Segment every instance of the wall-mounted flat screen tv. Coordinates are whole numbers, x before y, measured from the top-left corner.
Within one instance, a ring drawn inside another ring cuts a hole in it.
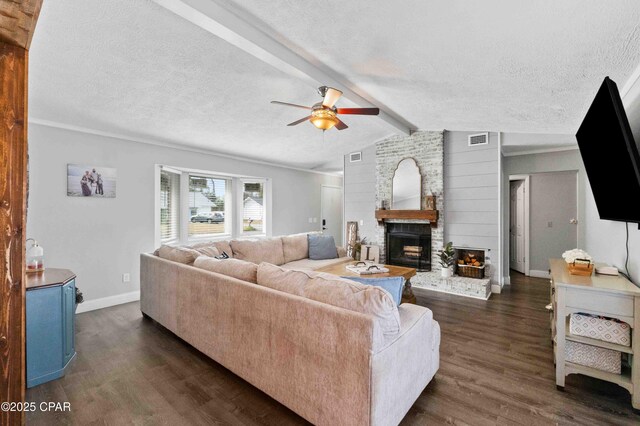
[[[636,207],[640,204],[640,156],[615,82],[606,76],[576,135],[577,141],[597,207],[601,219],[617,221],[640,223],[640,208]]]

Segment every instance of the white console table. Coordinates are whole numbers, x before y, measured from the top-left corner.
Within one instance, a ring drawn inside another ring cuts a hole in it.
[[[570,374],[581,374],[612,382],[628,390],[632,397],[633,409],[640,409],[640,354],[640,332],[640,289],[622,276],[611,276],[601,275],[583,276],[571,275],[564,260],[553,258],[550,262],[551,270],[551,298],[552,304],[551,323],[552,339],[554,343],[554,354],[556,365],[556,384],[559,389],[564,389],[565,377]],[[570,335],[568,328],[568,315],[580,312],[618,319],[627,323],[632,327],[632,343],[629,347],[580,336]],[[623,370],[622,374],[615,374],[565,361],[565,344],[567,340],[574,341],[631,354],[631,370]]]

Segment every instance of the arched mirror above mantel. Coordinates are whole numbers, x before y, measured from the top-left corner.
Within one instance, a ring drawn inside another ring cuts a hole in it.
[[[413,158],[405,158],[399,162],[394,174],[392,182],[392,209],[397,210],[420,210],[422,197],[422,178],[419,167]]]

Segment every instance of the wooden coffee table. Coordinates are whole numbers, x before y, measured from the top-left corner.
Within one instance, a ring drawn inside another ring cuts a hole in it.
[[[346,277],[351,276],[365,278],[372,278],[395,277],[402,276],[405,280],[405,285],[403,291],[401,303],[416,303],[416,298],[412,291],[411,286],[410,279],[416,275],[416,269],[414,268],[404,267],[392,265],[384,265],[385,268],[389,269],[389,272],[376,274],[364,275],[360,275],[347,269],[346,266],[358,263],[354,261],[347,261],[349,262],[340,263],[327,266],[316,270],[318,272],[323,272]]]

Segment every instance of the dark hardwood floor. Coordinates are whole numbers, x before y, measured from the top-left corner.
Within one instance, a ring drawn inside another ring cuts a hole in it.
[[[512,285],[488,301],[477,300],[433,292],[427,297],[418,297],[418,303],[431,308],[442,329],[441,358],[440,370],[404,419],[402,425],[447,424],[491,425],[521,424],[527,425],[570,424],[590,425],[611,424],[640,424],[640,415],[633,414],[628,393],[615,385],[582,376],[568,376],[564,393],[556,390],[547,314],[544,307],[548,302],[548,280],[517,276],[512,277]],[[77,315],[77,358],[66,377],[28,390],[28,401],[70,401],[71,413],[27,413],[28,425],[75,424],[87,425],[118,424],[235,424],[285,425],[306,423],[300,417],[141,315],[137,302]]]

